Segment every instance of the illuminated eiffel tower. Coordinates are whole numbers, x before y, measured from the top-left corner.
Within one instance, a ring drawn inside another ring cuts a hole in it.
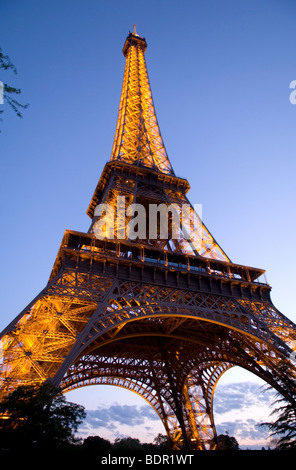
[[[280,392],[280,364],[285,363],[293,370],[292,356],[296,337],[296,326],[273,306],[270,297],[271,286],[259,280],[265,270],[234,264],[217,243],[186,196],[190,187],[187,180],[176,176],[166,152],[157,121],[145,61],[146,40],[133,31],[126,39],[123,49],[126,62],[115,137],[110,160],[105,166],[87,211],[92,223],[87,233],[66,230],[47,285],[1,334],[3,357],[0,379],[2,397],[21,384],[39,384],[49,380],[66,391],[92,384],[109,384],[132,390],[148,401],[159,415],[173,449],[215,449],[216,435],[213,412],[213,397],[216,384],[225,370],[237,365],[255,374]],[[156,217],[152,220],[151,207],[157,208]]]

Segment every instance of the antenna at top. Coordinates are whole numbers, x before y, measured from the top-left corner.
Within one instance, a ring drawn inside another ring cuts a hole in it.
[[[133,27],[133,35],[138,36],[137,32],[136,31],[136,26],[138,25],[134,24]]]

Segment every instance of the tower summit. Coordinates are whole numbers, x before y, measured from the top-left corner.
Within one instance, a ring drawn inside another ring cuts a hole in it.
[[[106,221],[105,234],[110,237],[128,239],[127,226],[132,222],[130,217],[115,217],[118,213],[118,197],[125,198],[124,213],[133,205],[141,206],[145,211],[145,235],[143,230],[139,231],[138,241],[145,245],[153,246],[171,251],[175,251],[229,261],[228,257],[203,223],[187,197],[187,193],[190,188],[188,181],[175,175],[164,145],[157,119],[150,86],[145,58],[145,52],[147,48],[146,39],[138,35],[134,26],[134,31],[128,35],[123,47],[123,54],[126,60],[116,129],[110,161],[105,166],[86,213],[93,219],[89,232],[98,235],[102,228],[103,221],[97,218],[96,208],[102,204],[107,204],[111,211]],[[160,241],[159,233],[162,226],[153,217],[148,218],[149,208],[154,204],[162,204],[175,210],[175,214],[181,221],[183,208],[183,219],[187,219],[180,231],[180,238],[172,240],[170,234]],[[151,237],[151,233],[157,225],[157,239]],[[189,236],[186,225],[194,229]]]
[[[165,148],[157,120],[149,81],[145,58],[145,52],[147,48],[146,40],[138,35],[135,30],[129,34],[124,44],[123,51],[126,60],[117,124],[111,157],[111,160],[123,161],[132,165],[143,166],[170,175],[174,175],[174,173]]]
[[[132,390],[147,400],[158,414],[162,422],[172,449],[217,449],[217,439],[213,410],[214,391],[222,374],[233,366],[239,366],[253,373],[272,386],[289,400],[290,396],[284,386],[285,374],[295,376],[295,367],[290,357],[295,357],[296,326],[275,308],[270,297],[271,286],[260,281],[261,269],[232,263],[202,222],[188,237],[187,227],[180,226],[177,237],[156,232],[155,238],[143,230],[133,238],[129,230],[131,210],[143,208],[151,229],[162,228],[158,218],[151,224],[150,206],[166,210],[186,206],[194,228],[197,215],[187,198],[190,183],[175,175],[164,147],[155,114],[144,56],[147,44],[135,31],[127,36],[123,49],[126,62],[116,130],[111,159],[105,165],[87,212],[92,221],[88,233],[66,230],[48,281],[44,288],[1,333],[0,342],[3,358],[0,367],[0,397],[5,396],[20,385],[36,385],[49,381],[67,391],[87,385],[109,384]],[[104,237],[96,236],[104,220]],[[108,215],[105,220],[98,209],[103,207]],[[107,227],[113,215],[114,227]],[[287,367],[284,374],[282,364]]]

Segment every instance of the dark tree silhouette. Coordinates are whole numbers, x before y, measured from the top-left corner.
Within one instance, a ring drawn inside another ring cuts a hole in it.
[[[28,449],[37,448],[65,448],[77,443],[74,434],[86,415],[84,407],[66,401],[60,390],[48,383],[45,383],[40,386],[21,386],[16,389],[0,403],[0,447],[3,449],[17,449],[24,448]]]
[[[239,445],[236,439],[235,438],[230,436],[226,433],[227,434],[221,434],[217,436],[218,451],[219,450],[239,450]]]
[[[159,433],[154,440],[155,445],[161,450],[168,450],[170,449],[169,442],[167,435],[162,435],[164,434]]]
[[[282,388],[282,393],[277,393],[273,404],[274,408],[270,416],[277,416],[274,421],[261,423],[261,426],[269,428],[270,436],[275,444],[275,450],[296,450],[296,382],[294,369],[289,366],[288,363],[282,363],[279,370],[283,373],[279,375],[279,382]],[[267,387],[269,390],[271,387]]]
[[[128,437],[124,438],[117,438],[112,446],[113,450],[128,450],[132,451],[139,450],[143,450],[143,447],[139,440],[140,439],[135,438]]]
[[[94,452],[92,451],[99,451],[97,452],[104,451],[111,451],[112,447],[112,445],[109,440],[107,440],[99,436],[88,436],[88,437],[84,439],[82,446],[82,450]]]
[[[4,102],[7,102],[8,104],[13,110],[17,115],[17,116],[22,118],[22,110],[27,109],[29,105],[27,104],[22,104],[13,97],[15,95],[21,95],[21,89],[13,87],[3,82],[3,88],[1,81],[1,85],[3,96]],[[15,74],[17,74],[17,69],[11,61],[8,55],[4,55],[0,46],[0,69],[6,71],[10,70]],[[0,114],[3,114],[4,110],[0,109]],[[2,120],[1,116],[0,120]]]

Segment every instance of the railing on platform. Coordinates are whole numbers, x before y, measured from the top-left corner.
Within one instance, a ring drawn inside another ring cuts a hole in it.
[[[268,285],[267,280],[262,278],[265,273],[265,270],[240,265],[211,258],[207,258],[200,256],[168,251],[138,243],[119,240],[104,240],[98,239],[91,234],[86,234],[78,232],[66,231],[61,247],[61,249],[66,248],[76,251],[89,252],[100,256],[125,259],[130,261],[143,263],[161,267],[165,267],[172,270],[178,270],[224,278],[258,284]]]

